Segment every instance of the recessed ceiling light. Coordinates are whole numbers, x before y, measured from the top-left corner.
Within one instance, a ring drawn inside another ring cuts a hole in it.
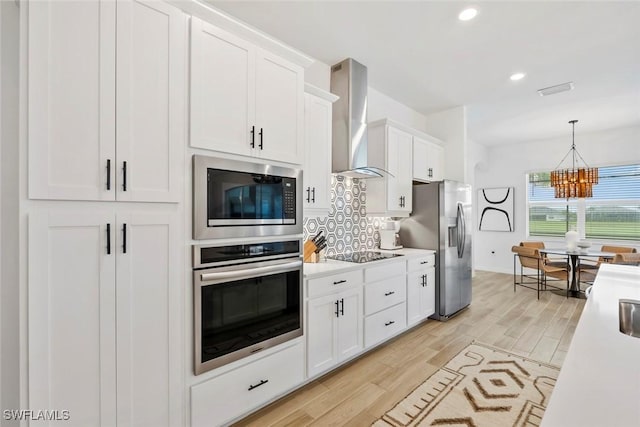
[[[459,17],[458,15],[459,20],[463,21],[467,21],[472,19],[475,18],[478,12],[475,8],[468,8],[459,13]]]
[[[517,72],[519,73],[515,73],[510,76],[510,80],[515,81],[517,81],[523,79],[526,75],[525,73]]]

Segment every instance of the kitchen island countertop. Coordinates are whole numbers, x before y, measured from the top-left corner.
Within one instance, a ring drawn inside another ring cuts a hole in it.
[[[556,385],[542,421],[541,427],[640,426],[640,339],[619,333],[618,303],[620,299],[640,300],[640,267],[609,264],[604,264],[600,268],[590,297],[586,303],[566,356]]]

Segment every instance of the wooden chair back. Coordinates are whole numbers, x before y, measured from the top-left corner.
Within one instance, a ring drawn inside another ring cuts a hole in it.
[[[522,246],[537,249],[544,249],[545,247],[544,243],[540,241],[524,241],[520,243],[520,246]]]
[[[614,264],[640,265],[640,253],[631,252],[629,253],[617,253],[613,259]]]
[[[539,250],[534,248],[523,246],[512,246],[512,252],[516,253],[522,266],[525,267],[537,270],[541,268],[541,260]]]
[[[608,252],[618,254],[629,254],[638,252],[635,247],[620,246],[604,245],[600,248],[602,252]],[[613,259],[600,257],[599,259],[599,263],[605,263],[614,262]]]

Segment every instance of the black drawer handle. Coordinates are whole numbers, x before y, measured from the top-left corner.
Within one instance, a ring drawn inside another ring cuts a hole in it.
[[[255,385],[250,385],[248,389],[248,391],[250,391],[267,383],[270,380],[261,380],[260,383],[259,383]]]
[[[263,149],[263,138],[264,134],[263,132],[263,128],[260,128],[259,137],[260,135],[260,142],[259,147],[262,151]]]
[[[251,144],[251,148],[255,148],[255,126],[252,126],[250,133],[251,133],[251,141],[250,146]]]
[[[337,300],[335,301],[336,311],[335,310],[336,317],[338,317],[340,316],[339,307],[339,300]]]
[[[334,281],[333,284],[336,285],[341,284],[347,282],[347,281],[343,279],[344,280]]]
[[[389,291],[391,292],[387,292],[383,295],[388,296],[395,294],[395,291]]]
[[[310,187],[307,187],[306,191],[307,193],[307,197],[306,199],[307,203],[310,203],[311,199],[310,194]]]
[[[312,203],[315,203],[315,187],[313,187],[311,191],[312,195]]]
[[[395,323],[395,321],[390,321],[386,323],[385,322],[385,326],[387,326],[391,325]]]
[[[420,264],[423,265],[428,263],[428,261],[421,261]]]

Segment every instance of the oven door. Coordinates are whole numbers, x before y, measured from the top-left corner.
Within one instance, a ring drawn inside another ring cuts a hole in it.
[[[298,258],[285,259],[198,270],[194,271],[194,317],[195,371],[196,375],[302,335],[302,261]]]
[[[237,237],[256,237],[273,235],[302,234],[301,202],[300,198],[301,174],[300,170],[194,155],[194,239]]]

